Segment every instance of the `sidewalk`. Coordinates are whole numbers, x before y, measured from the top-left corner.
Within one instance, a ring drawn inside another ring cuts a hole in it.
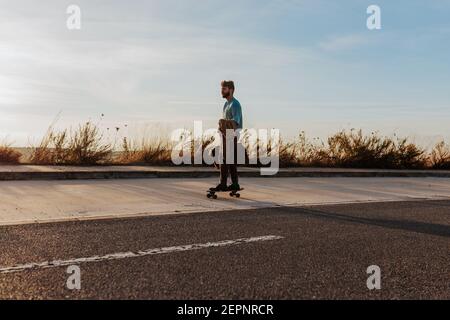
[[[23,180],[64,180],[119,179],[167,178],[201,178],[218,177],[219,171],[211,167],[169,167],[147,166],[92,166],[88,167],[72,166],[46,166],[24,165],[13,166],[9,165],[0,165],[0,181]],[[450,178],[450,170],[445,170],[440,171],[434,170],[393,170],[371,169],[315,168],[281,168],[275,177],[413,177],[417,178],[424,177]],[[258,168],[239,167],[239,175],[243,177],[262,177]]]
[[[165,179],[161,181],[157,179],[52,181],[0,181],[0,225],[97,219],[126,218],[141,216],[181,214],[197,212],[225,212],[229,210],[244,210],[282,206],[302,206],[306,205],[385,201],[437,200],[450,199],[450,180],[438,178],[274,178],[267,179],[255,178],[244,178],[241,183],[245,188],[239,199],[229,197],[228,193],[219,194],[218,200],[207,199],[206,190],[218,182],[214,177],[206,179]]]

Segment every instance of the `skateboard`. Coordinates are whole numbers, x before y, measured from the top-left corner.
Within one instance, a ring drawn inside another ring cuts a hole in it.
[[[240,191],[244,190],[244,188],[242,188],[238,190],[226,191],[215,191],[207,190],[207,198],[217,199],[219,197],[215,194],[218,193],[229,192],[229,196],[232,197],[240,198]]]

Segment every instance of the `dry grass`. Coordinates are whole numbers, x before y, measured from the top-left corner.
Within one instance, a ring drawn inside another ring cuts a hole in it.
[[[450,169],[450,146],[441,141],[429,153],[406,138],[390,137],[383,136],[376,132],[367,135],[360,130],[344,130],[332,135],[325,141],[318,139],[308,139],[303,131],[294,141],[280,142],[280,167],[336,167],[359,168],[401,169]],[[116,143],[106,143],[97,125],[88,122],[73,131],[64,130],[57,132],[51,126],[38,147],[33,148],[30,159],[31,164],[63,165],[87,165],[112,164],[129,165],[133,164],[152,165],[172,165],[171,156],[172,150],[170,140],[164,137],[151,138],[145,133],[143,138],[135,139],[123,137],[120,151],[113,150]],[[0,162],[17,163],[21,155],[7,146],[0,147]],[[208,138],[201,142],[202,150],[213,140]],[[194,159],[193,147],[190,159]],[[246,154],[247,165],[249,160]]]
[[[163,165],[171,165],[171,150],[169,142],[161,139],[155,140],[150,140],[143,138],[137,141],[130,141],[124,136],[122,143],[122,148],[123,150],[113,162],[117,164],[140,164]]]
[[[442,142],[438,143],[433,149],[429,157],[429,166],[434,169],[450,169],[450,146],[446,144],[442,141]]]
[[[111,162],[112,150],[111,144],[103,143],[103,137],[97,125],[87,122],[74,130],[55,131],[51,125],[39,146],[33,149],[30,158],[30,163],[34,164],[59,165],[90,165],[105,164]]]
[[[13,148],[8,143],[4,143],[0,145],[0,163],[3,164],[19,164],[22,156],[22,154]]]
[[[425,168],[427,163],[427,155],[425,151],[413,143],[409,142],[406,138],[401,139],[381,136],[377,133],[373,133],[369,135],[364,135],[362,131],[351,130],[347,131],[344,130],[335,134],[328,138],[326,143],[319,140],[310,142],[302,131],[297,141],[287,143],[283,143],[280,149],[280,164],[283,166],[310,166],[333,167],[362,168],[403,169],[416,169]]]

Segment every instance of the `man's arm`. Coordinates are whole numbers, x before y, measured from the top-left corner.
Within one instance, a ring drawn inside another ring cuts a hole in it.
[[[238,128],[242,128],[242,109],[240,103],[236,101],[232,106],[232,118],[235,122]]]

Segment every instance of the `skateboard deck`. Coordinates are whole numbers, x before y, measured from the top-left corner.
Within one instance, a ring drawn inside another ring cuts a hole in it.
[[[207,196],[208,198],[217,199],[217,197],[216,193],[220,193],[229,192],[229,196],[239,198],[240,196],[240,191],[244,190],[244,188],[242,188],[238,190],[226,191],[215,191],[207,190]]]

